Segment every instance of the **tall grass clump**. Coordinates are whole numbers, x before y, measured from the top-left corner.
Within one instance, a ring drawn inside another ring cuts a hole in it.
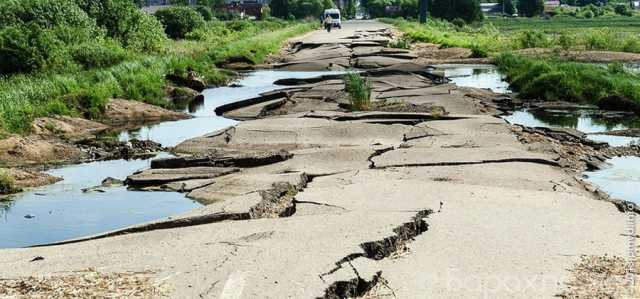
[[[353,72],[348,72],[344,77],[345,89],[349,96],[350,106],[351,104],[351,110],[356,111],[362,111],[370,109],[371,95],[371,91],[372,89],[371,84],[366,78],[362,77],[359,73]]]
[[[619,66],[613,65],[606,67],[600,65],[552,60],[527,58],[509,54],[502,54],[496,58],[496,63],[501,71],[506,75],[512,89],[518,91],[523,98],[536,99],[550,101],[563,101],[596,104],[600,99],[611,96],[616,96],[628,99],[640,103],[640,77],[626,71]]]
[[[16,187],[15,180],[7,171],[6,169],[0,169],[0,194],[10,194],[15,193],[21,191]]]

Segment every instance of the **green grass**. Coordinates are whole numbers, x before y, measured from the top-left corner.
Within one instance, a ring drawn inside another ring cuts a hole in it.
[[[10,194],[20,192],[19,188],[16,187],[15,180],[5,169],[0,169],[0,194]]]
[[[590,19],[583,19],[572,17],[555,17],[550,19],[538,18],[489,18],[485,20],[485,24],[491,23],[499,30],[505,32],[509,31],[532,30],[530,29],[543,30],[549,32],[560,32],[568,30],[599,29],[605,27],[626,32],[640,32],[640,26],[637,25],[640,21],[640,16],[629,17],[615,16],[609,17],[602,17]]]
[[[595,104],[601,99],[608,96],[620,96],[640,103],[640,90],[639,77],[632,73],[626,72],[620,64],[601,65],[571,62],[549,59],[527,58],[509,54],[502,54],[496,58],[496,63],[499,68],[507,77],[512,89],[518,92],[520,97],[524,98],[551,101],[568,101],[573,102]]]
[[[352,111],[364,111],[370,108],[371,89],[372,89],[370,82],[366,78],[362,77],[359,73],[353,72],[348,72],[344,77],[345,89],[349,96],[350,105]]]
[[[25,134],[29,132],[32,119],[49,115],[67,115],[99,118],[103,108],[109,98],[117,97],[141,101],[162,106],[168,105],[164,98],[165,75],[169,73],[185,74],[190,66],[211,85],[225,84],[230,78],[232,72],[217,68],[215,63],[232,56],[242,55],[256,63],[262,62],[268,54],[277,51],[285,40],[313,29],[313,24],[307,23],[272,22],[248,22],[238,25],[236,21],[227,23],[221,22],[211,22],[207,24],[209,31],[201,34],[198,40],[171,41],[166,52],[158,55],[131,55],[130,59],[117,65],[106,68],[66,73],[40,73],[0,78],[0,134],[15,133]]]
[[[568,50],[604,50],[640,53],[640,26],[636,26],[640,21],[640,17],[604,17],[593,19],[582,19],[567,17],[558,17],[547,20],[539,18],[493,18],[485,20],[484,23],[459,27],[444,21],[432,20],[425,24],[399,19],[382,19],[382,21],[392,24],[405,33],[406,38],[414,41],[440,44],[444,47],[459,47],[472,49],[475,57],[492,56],[507,51],[529,48],[554,48]]]

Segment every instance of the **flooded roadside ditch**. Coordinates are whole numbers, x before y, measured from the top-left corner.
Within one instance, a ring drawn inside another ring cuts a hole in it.
[[[114,186],[83,193],[83,189],[99,186],[105,178],[112,177],[121,180],[135,171],[148,168],[152,159],[118,160],[94,162],[51,169],[47,173],[65,179],[55,184],[32,189],[14,196],[8,201],[0,201],[0,248],[22,247],[59,241],[103,232],[141,223],[164,218],[200,207],[200,203],[186,198],[183,194],[172,192],[152,192],[130,191],[123,186]],[[203,135],[228,126],[234,125],[237,121],[214,115],[214,110],[217,106],[256,96],[261,93],[278,88],[273,82],[285,78],[307,78],[336,72],[309,72],[258,71],[247,74],[231,86],[203,90],[204,101],[192,104],[184,109],[195,118],[165,122],[119,133],[119,140],[124,141],[134,138],[158,142],[167,147],[173,146],[187,139]],[[170,155],[163,152],[160,157]]]

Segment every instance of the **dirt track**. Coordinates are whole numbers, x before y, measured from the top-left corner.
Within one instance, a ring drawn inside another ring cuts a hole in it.
[[[244,120],[235,127],[183,142],[174,151],[196,156],[156,162],[153,169],[131,177],[128,183],[143,181],[144,188],[177,190],[210,205],[167,221],[141,225],[88,241],[40,248],[0,250],[0,278],[36,275],[60,275],[60,271],[76,271],[91,267],[103,272],[154,271],[154,283],[162,284],[170,298],[297,298],[394,294],[398,298],[549,298],[561,292],[573,266],[582,254],[623,255],[626,249],[625,218],[610,202],[597,200],[575,177],[575,173],[560,167],[556,153],[534,144],[522,144],[513,132],[514,128],[495,116],[496,109],[505,97],[485,91],[457,87],[413,64],[413,54],[383,47],[390,37],[384,24],[372,22],[349,23],[331,35],[322,31],[306,36],[274,68],[317,70],[363,67],[371,70],[364,75],[373,83],[374,111],[350,114],[342,80],[331,76],[310,81],[290,80],[287,88],[218,111],[226,116]],[[45,259],[29,262],[38,255]]]

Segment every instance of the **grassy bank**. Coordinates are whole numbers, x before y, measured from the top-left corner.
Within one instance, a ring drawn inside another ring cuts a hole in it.
[[[640,21],[640,17],[604,17],[596,19],[582,19],[567,17],[559,17],[551,19],[526,18],[502,19],[504,18],[488,19],[481,24],[458,26],[443,21],[431,20],[425,25],[416,22],[399,19],[382,19],[382,21],[392,24],[405,33],[407,38],[412,41],[424,42],[441,44],[446,47],[460,47],[472,49],[475,56],[480,57],[494,55],[501,52],[529,48],[556,48],[566,50],[603,50],[640,53],[640,39],[638,35],[640,27],[634,25]]]
[[[504,54],[497,56],[495,61],[501,72],[505,74],[512,89],[520,93],[523,98],[553,101],[557,100],[593,104],[597,103],[600,99],[611,96],[616,96],[629,99],[640,104],[640,91],[639,76],[625,71],[621,64],[601,65],[570,62],[551,59],[547,60],[521,57],[510,54]]]
[[[165,75],[169,73],[185,73],[190,66],[210,84],[222,84],[229,79],[230,73],[216,67],[216,64],[232,56],[243,56],[256,63],[262,62],[268,54],[277,51],[285,40],[313,29],[313,25],[305,23],[260,21],[256,22],[216,22],[208,22],[205,27],[191,35],[189,40],[170,40],[162,53],[148,55],[136,55],[130,52],[128,60],[110,67],[59,73],[47,73],[21,74],[0,79],[0,125],[5,133],[27,133],[31,122],[36,117],[55,114],[76,115],[83,113],[89,117],[97,117],[108,98],[115,97],[137,100],[164,106],[168,105],[164,98]]]

